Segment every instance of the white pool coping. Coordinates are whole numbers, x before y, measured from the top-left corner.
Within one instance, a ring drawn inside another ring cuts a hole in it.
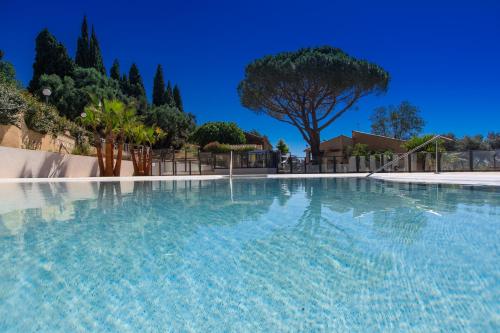
[[[369,178],[387,181],[421,183],[444,184],[453,184],[487,186],[500,186],[500,172],[451,172],[438,174],[430,173],[381,173],[373,175]],[[118,181],[122,182],[133,181],[162,181],[207,180],[227,179],[228,175],[192,175],[190,176],[155,176],[133,177],[92,177],[70,178],[0,178],[0,183],[34,183],[57,182],[114,182]],[[365,173],[338,173],[336,174],[279,174],[257,175],[238,175],[233,178],[237,179],[246,178],[262,178],[279,179],[324,178],[363,178],[368,175]]]

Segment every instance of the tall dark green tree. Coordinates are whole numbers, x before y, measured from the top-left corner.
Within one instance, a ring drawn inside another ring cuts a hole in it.
[[[88,28],[87,19],[85,15],[81,27],[81,34],[77,41],[77,49],[75,59],[76,66],[77,65],[85,68],[90,67],[89,62],[90,57],[89,40]]]
[[[127,75],[125,73],[120,76],[119,84],[120,90],[121,90],[123,94],[128,95],[129,89],[129,83]]]
[[[111,78],[117,81],[120,81],[120,67],[118,59],[115,59],[113,62],[112,66],[110,69],[110,78]]]
[[[172,86],[170,80],[169,80],[166,87],[165,96],[166,104],[170,106],[175,106],[175,102],[173,96],[173,91]]]
[[[127,95],[132,97],[137,101],[136,106],[138,114],[142,115],[146,112],[147,106],[147,100],[144,86],[143,81],[138,69],[137,64],[133,63],[130,68],[128,78]]]
[[[29,88],[30,92],[35,92],[39,87],[39,79],[42,74],[55,74],[60,77],[71,76],[74,69],[74,64],[72,60],[68,55],[66,48],[46,29],[43,29],[36,38],[35,59],[33,66],[33,77],[29,84]]]
[[[153,105],[158,106],[166,104],[166,98],[165,83],[163,74],[163,70],[161,65],[158,65],[157,68],[154,79],[153,91],[152,100]]]
[[[245,68],[245,78],[239,83],[238,91],[242,105],[258,113],[264,113],[278,120],[296,127],[304,139],[311,146],[312,160],[317,163],[321,156],[320,148],[321,132],[354,106],[362,97],[372,93],[386,92],[389,81],[389,75],[384,69],[373,63],[354,58],[339,49],[328,46],[313,48],[304,48],[294,52],[284,52],[276,55],[266,56],[251,63]]]
[[[184,112],[183,104],[179,87],[176,84],[173,89],[173,98],[175,105],[180,111]]]
[[[106,74],[105,66],[104,65],[102,56],[98,40],[93,25],[90,39],[89,48],[89,66],[94,68],[98,71],[103,74]]]
[[[136,98],[141,98],[145,96],[145,90],[142,77],[141,76],[138,69],[137,64],[133,63],[130,68],[128,78],[129,86],[130,84],[128,95],[129,95]]]

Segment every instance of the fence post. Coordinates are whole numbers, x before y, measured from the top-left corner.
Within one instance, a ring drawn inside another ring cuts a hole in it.
[[[290,174],[294,173],[293,172],[293,160],[291,156],[291,152],[290,154],[290,158],[289,156],[290,162]]]
[[[192,162],[193,161],[189,160],[189,175],[193,174],[192,173]]]
[[[333,173],[337,173],[336,166],[336,158],[337,157],[333,156]]]
[[[307,168],[306,159],[304,159],[304,173],[307,173]]]
[[[412,172],[411,163],[411,155],[410,153],[407,157],[408,168],[408,172],[410,173]]]
[[[200,149],[198,149],[198,164],[199,172],[200,176],[202,174],[201,159],[200,153]]]
[[[187,170],[187,148],[185,147],[184,151],[185,149],[184,159],[185,173]]]
[[[161,165],[163,157],[162,151],[160,151],[159,166],[158,171],[159,169],[159,176],[161,176],[162,175],[161,170]]]
[[[473,151],[471,150],[469,150],[469,167],[470,171],[473,171]]]
[[[360,156],[356,156],[355,159],[356,168],[356,172],[359,173],[360,161]]]
[[[172,151],[173,156],[172,163],[172,167],[173,175],[175,176],[177,174],[176,165],[175,154],[175,150]]]

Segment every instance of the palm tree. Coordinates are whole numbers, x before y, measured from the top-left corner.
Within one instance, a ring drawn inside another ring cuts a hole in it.
[[[131,129],[129,137],[135,145],[131,147],[130,152],[132,159],[134,170],[134,176],[151,176],[152,158],[152,147],[154,143],[164,137],[166,133],[159,128],[151,127],[147,127],[140,123],[132,128]]]
[[[97,153],[100,176],[108,177],[120,175],[121,163],[123,151],[123,146],[125,139],[137,124],[137,118],[135,115],[135,109],[132,105],[126,104],[118,100],[101,100],[93,98],[92,103],[86,107],[80,119],[83,125],[91,129],[94,135],[94,143]],[[116,161],[114,159],[114,150],[115,142],[118,146]],[[105,150],[103,156],[102,147],[103,138],[105,143]]]

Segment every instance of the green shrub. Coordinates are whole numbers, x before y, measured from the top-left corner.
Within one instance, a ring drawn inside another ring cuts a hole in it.
[[[71,153],[71,154],[76,155],[82,155],[87,156],[91,155],[91,146],[86,142],[84,142],[80,144],[76,144],[74,148]]]
[[[348,146],[346,150],[347,156],[369,156],[371,152],[368,149],[368,145],[366,144],[358,143],[353,146]]]
[[[220,144],[219,142],[215,141],[216,142],[211,142],[207,144],[203,147],[203,151],[207,152],[218,153],[222,153],[229,152],[232,150],[231,149],[230,145],[226,144]]]
[[[435,136],[433,135],[425,135],[418,137],[414,137],[407,141],[403,144],[403,147],[409,151],[415,148],[429,140],[433,138]],[[435,142],[431,142],[420,150],[420,151],[427,152],[435,152],[436,150],[436,144]],[[438,151],[442,152],[445,151],[443,144],[443,140],[439,139],[438,142]]]
[[[256,145],[252,144],[231,145],[227,144],[222,144],[216,141],[217,142],[213,142],[209,143],[203,147],[203,151],[207,152],[218,153],[228,153],[232,151],[235,152],[246,152],[256,150]]]
[[[219,142],[225,144],[245,144],[246,142],[245,136],[243,132],[235,123],[229,122],[208,122],[201,126],[196,129],[192,136],[192,141],[198,144],[203,147],[212,142]]]
[[[24,119],[26,124],[28,128],[39,133],[44,134],[50,133],[55,135],[61,131],[60,124],[60,117],[57,110],[53,106],[43,103],[38,100],[32,95],[26,92],[23,95],[27,104],[27,108],[24,115]]]
[[[0,124],[5,125],[11,125],[20,126],[19,121],[22,114],[27,109],[27,104],[20,90],[15,87],[15,85],[3,82],[0,85]]]

